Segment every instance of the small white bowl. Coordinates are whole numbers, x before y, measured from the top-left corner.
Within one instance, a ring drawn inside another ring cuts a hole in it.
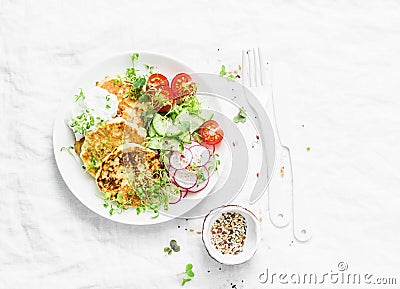
[[[238,205],[225,205],[217,208],[211,211],[204,219],[202,231],[202,236],[203,242],[208,253],[211,257],[222,264],[231,265],[235,265],[244,263],[253,257],[258,247],[260,241],[261,235],[260,222],[251,211]],[[246,236],[244,243],[243,251],[237,255],[223,254],[216,249],[212,243],[210,230],[214,222],[225,212],[234,212],[242,214],[246,220],[247,224]]]

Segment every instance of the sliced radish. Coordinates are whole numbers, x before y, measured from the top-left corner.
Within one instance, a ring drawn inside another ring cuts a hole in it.
[[[206,167],[204,166],[203,166],[198,169],[203,171],[204,179],[200,181],[200,179],[198,179],[198,180],[194,186],[188,190],[189,192],[194,193],[200,192],[202,190],[208,186],[210,176]]]
[[[180,200],[181,202],[182,197],[182,193],[180,190],[180,193],[176,195],[172,195],[173,197],[173,199],[169,201],[169,204],[175,204],[179,202]],[[188,192],[186,192],[185,197],[187,193]]]
[[[175,173],[177,169],[171,166],[169,166],[167,170],[169,177],[173,179]]]
[[[186,197],[188,193],[188,190],[186,189],[181,189],[182,197],[182,199]]]
[[[205,147],[208,148],[212,155],[215,151],[215,145],[210,145],[205,143],[201,143],[200,145]]]
[[[201,144],[195,141],[193,141],[189,144],[185,144],[185,148],[188,148],[189,149],[194,146],[200,145]]]
[[[197,176],[196,172],[187,170],[186,169],[182,169],[180,170],[176,170],[174,175],[173,179],[175,182],[180,188],[189,189],[196,185],[197,181]]]
[[[182,151],[176,151],[172,152],[169,159],[170,163],[170,165],[176,169],[181,169],[185,168],[191,163],[192,159],[192,154],[190,150],[186,148]]]
[[[198,167],[205,165],[210,159],[211,154],[209,150],[205,147],[201,145],[198,145],[191,147],[190,150],[192,154],[192,159],[191,164],[195,164]]]
[[[216,167],[217,157],[213,155],[210,158],[210,159],[204,166],[207,170],[209,174],[210,178],[216,171]]]

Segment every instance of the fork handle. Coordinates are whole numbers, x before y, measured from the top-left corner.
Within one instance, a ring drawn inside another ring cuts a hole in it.
[[[310,213],[312,211],[310,201],[306,196],[305,192],[309,190],[307,187],[307,180],[309,179],[308,172],[303,169],[301,170],[296,168],[305,167],[301,162],[304,158],[297,157],[303,152],[299,151],[299,146],[293,146],[289,153],[291,162],[292,184],[292,194],[293,222],[293,232],[294,236],[298,241],[305,242],[309,240],[312,237]]]
[[[292,177],[290,169],[290,155],[288,149],[282,146],[279,137],[275,114],[274,102],[273,98],[272,77],[271,66],[270,61],[266,61],[260,51],[261,66],[264,73],[264,77],[265,87],[269,89],[266,99],[265,108],[272,124],[276,142],[276,155],[274,172],[268,188],[268,205],[269,217],[273,225],[280,228],[286,227],[291,222],[292,216]]]

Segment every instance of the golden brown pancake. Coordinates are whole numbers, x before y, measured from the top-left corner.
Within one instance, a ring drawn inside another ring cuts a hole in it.
[[[116,198],[119,193],[121,193],[123,200],[132,206],[137,206],[140,204],[140,200],[135,193],[135,189],[141,184],[145,184],[149,178],[153,178],[153,174],[159,169],[162,168],[162,164],[157,154],[151,150],[136,144],[125,144],[117,148],[105,158],[98,171],[96,177],[97,185],[101,192],[106,193],[110,193],[112,200]]]
[[[80,156],[83,162],[87,172],[93,176],[95,176],[103,160],[117,147],[128,142],[133,142],[141,144],[145,141],[146,133],[136,127],[129,126],[123,118],[118,117],[103,123],[101,123],[97,126],[96,130],[87,132],[80,150]]]

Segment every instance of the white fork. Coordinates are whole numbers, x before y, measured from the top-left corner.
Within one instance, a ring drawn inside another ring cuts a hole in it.
[[[293,225],[293,235],[299,241],[305,242],[309,240],[312,235],[309,227],[306,223],[296,222],[301,215],[297,215],[295,212],[302,208],[295,209],[296,203],[294,202],[295,196],[294,181],[292,159],[289,147],[282,144],[280,136],[277,127],[274,104],[271,75],[268,62],[264,61],[260,54],[260,48],[242,51],[243,85],[248,85],[255,94],[266,94],[267,100],[267,104],[266,109],[268,114],[272,119],[274,131],[276,138],[277,155],[275,167],[275,177],[271,181],[269,187],[269,215],[272,223],[278,227],[285,227],[289,222],[289,215],[291,210]],[[270,82],[267,88],[263,85],[266,80]],[[285,185],[289,182],[290,189]],[[266,79],[265,74],[269,74]],[[278,169],[280,174],[278,175]]]
[[[255,49],[242,50],[242,79],[243,85],[250,87],[252,92],[257,96],[261,98],[267,99],[266,108],[268,114],[271,120],[276,138],[276,154],[277,154],[274,174],[268,188],[268,206],[269,216],[273,225],[277,227],[285,227],[290,223],[291,215],[293,179],[292,179],[290,151],[288,147],[284,146],[281,142],[278,132],[273,99],[271,75],[270,70],[270,66],[268,62],[262,60],[259,48]],[[283,174],[283,169],[286,172]]]

